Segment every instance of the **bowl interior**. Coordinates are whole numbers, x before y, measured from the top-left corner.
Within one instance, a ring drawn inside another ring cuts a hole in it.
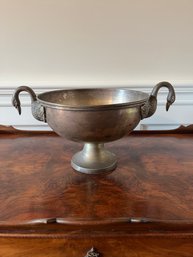
[[[52,91],[40,94],[38,98],[41,102],[45,104],[49,104],[66,107],[87,107],[106,106],[113,105],[132,104],[130,105],[140,103],[146,101],[149,95],[143,92],[126,89],[73,89],[71,90],[60,90]]]

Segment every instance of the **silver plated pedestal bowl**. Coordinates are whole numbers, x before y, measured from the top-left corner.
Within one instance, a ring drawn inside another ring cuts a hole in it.
[[[157,104],[157,95],[160,88],[164,87],[168,88],[169,92],[167,97],[166,110],[168,110],[170,106],[175,100],[175,93],[172,85],[167,82],[159,82],[153,89],[151,95],[138,91],[130,90],[126,88],[84,89],[60,90],[51,91],[36,95],[32,89],[26,86],[22,86],[17,88],[13,96],[12,103],[21,115],[21,107],[19,97],[19,93],[26,90],[31,96],[32,115],[38,120],[45,122],[59,135],[70,140],[84,143],[83,150],[77,153],[72,157],[71,164],[74,169],[80,172],[90,174],[98,174],[115,169],[117,162],[116,156],[112,153],[104,148],[104,143],[114,141],[119,139],[133,130],[142,119],[152,116],[156,110]]]

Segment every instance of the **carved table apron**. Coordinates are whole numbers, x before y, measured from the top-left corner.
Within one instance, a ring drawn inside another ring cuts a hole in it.
[[[29,132],[19,131],[9,128],[1,127],[0,132],[0,256],[5,257],[11,256],[18,257],[65,257],[140,257],[193,256],[193,131],[147,132],[136,132],[116,142],[108,144],[108,148],[118,156],[118,167],[114,172],[100,176],[86,175],[75,172],[70,165],[71,156],[82,146],[62,139],[51,132]]]

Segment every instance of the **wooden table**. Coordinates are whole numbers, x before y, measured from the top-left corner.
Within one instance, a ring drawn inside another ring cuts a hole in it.
[[[108,144],[108,148],[118,156],[118,167],[114,172],[100,176],[86,175],[75,172],[70,165],[71,157],[82,145],[61,139],[52,132],[22,132],[10,128],[0,127],[0,256],[5,257],[99,257],[174,257],[183,257],[193,256],[193,130],[186,131],[154,132],[137,132],[116,142]]]

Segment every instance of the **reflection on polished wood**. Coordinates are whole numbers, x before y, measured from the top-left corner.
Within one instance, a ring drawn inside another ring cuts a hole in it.
[[[9,256],[20,257],[24,251],[26,256],[55,256],[84,257],[93,246],[103,256],[129,256],[153,256],[192,256],[193,250],[193,131],[183,132],[178,130],[165,133],[135,132],[131,135],[109,145],[108,147],[119,156],[119,166],[115,171],[101,175],[86,175],[73,171],[70,165],[70,156],[82,146],[60,138],[52,132],[24,132],[2,127],[0,131],[0,243],[0,256]]]

